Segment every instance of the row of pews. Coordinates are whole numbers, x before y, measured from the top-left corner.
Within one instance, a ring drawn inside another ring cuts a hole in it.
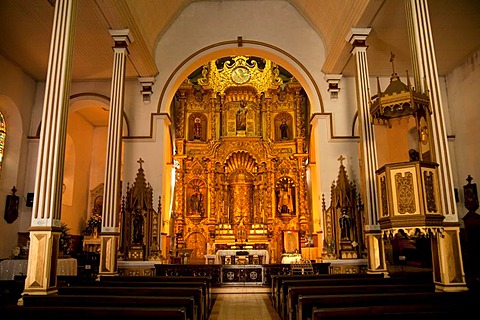
[[[5,314],[5,319],[19,319],[26,320],[50,317],[58,318],[63,317],[70,320],[123,319],[161,319],[184,320],[207,320],[213,306],[211,289],[212,285],[212,280],[210,276],[103,276],[96,280],[87,280],[76,277],[58,277],[58,294],[40,295],[22,294],[21,305],[9,305],[2,309],[2,318]]]
[[[458,292],[436,292],[431,273],[416,273],[397,275],[386,277],[380,274],[365,274],[328,274],[306,275],[274,275],[272,278],[270,298],[275,309],[282,320],[318,320],[355,318],[356,319],[394,319],[405,318],[409,320],[420,319],[430,319],[471,314],[477,307],[480,296],[478,292],[470,290]]]

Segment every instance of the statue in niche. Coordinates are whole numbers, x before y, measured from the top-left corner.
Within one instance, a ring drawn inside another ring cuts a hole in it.
[[[281,139],[288,139],[288,125],[285,118],[282,118],[282,120],[279,128],[280,128],[281,135]]]
[[[133,243],[142,243],[143,241],[143,216],[141,210],[142,209],[137,208],[134,213],[133,222]]]
[[[291,190],[289,187],[287,182],[285,182],[278,192],[278,205],[277,209],[279,213],[290,213],[294,211],[293,208],[293,202]]]
[[[341,212],[343,213],[339,219],[339,221],[341,232],[341,240],[350,240],[351,236],[350,232],[351,228],[352,221],[350,216],[348,215],[347,210],[346,208],[342,208]]]
[[[191,214],[203,216],[204,212],[204,206],[203,201],[204,203],[204,197],[202,193],[200,191],[199,186],[195,185],[197,186],[192,187],[194,188],[194,193],[191,195],[190,200],[190,210]]]
[[[246,118],[248,110],[246,104],[246,103],[243,99],[240,103],[240,107],[237,111],[236,116],[236,130],[246,130]]]
[[[201,140],[202,127],[201,120],[199,117],[196,117],[194,121],[193,129],[194,133],[194,137],[193,135],[194,140]]]

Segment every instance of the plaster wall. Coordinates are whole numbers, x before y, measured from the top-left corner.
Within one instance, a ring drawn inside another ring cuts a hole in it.
[[[17,243],[17,232],[22,229],[25,220],[29,220],[29,216],[25,217],[25,211],[26,190],[25,181],[27,166],[28,142],[27,137],[31,111],[36,91],[36,82],[29,77],[18,67],[9,62],[6,58],[0,55],[0,70],[2,71],[0,75],[0,109],[5,119],[7,127],[7,139],[6,137],[2,168],[0,178],[0,207],[2,210],[0,221],[0,232],[2,235],[0,243],[0,259],[10,257],[13,248]],[[4,218],[4,211],[7,195],[10,195],[14,186],[17,190],[16,194],[19,198],[19,203],[18,218],[11,224],[7,223]]]
[[[480,134],[478,130],[478,126],[480,121],[480,90],[478,90],[478,79],[480,79],[480,50],[470,56],[459,66],[446,76],[445,83],[448,90],[446,96],[447,103],[443,106],[448,106],[451,116],[454,147],[449,150],[456,165],[452,167],[453,174],[458,178],[455,185],[459,192],[459,201],[457,205],[460,220],[469,211],[464,207],[463,186],[467,184],[466,178],[470,175],[473,178],[472,183],[480,184]],[[450,143],[452,146],[452,138]]]

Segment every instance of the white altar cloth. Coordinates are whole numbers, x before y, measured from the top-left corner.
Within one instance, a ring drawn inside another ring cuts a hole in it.
[[[282,254],[282,258],[281,263],[284,264],[289,264],[301,261],[302,259],[302,255],[300,254]]]
[[[237,255],[237,252],[248,252],[248,255],[254,255],[263,256],[263,264],[269,264],[270,259],[268,250],[256,250],[247,249],[243,250],[219,250],[216,252],[215,263],[216,264],[222,264],[222,260],[221,257],[224,256],[232,256],[232,257]]]
[[[0,280],[13,280],[15,275],[27,275],[28,259],[15,259],[13,260],[4,260],[0,262]],[[69,258],[67,259],[58,259],[57,270],[57,275],[77,275],[77,260],[73,258]]]

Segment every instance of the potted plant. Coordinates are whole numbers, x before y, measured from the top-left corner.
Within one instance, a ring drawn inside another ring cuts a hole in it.
[[[66,224],[62,222],[61,225],[61,232],[59,241],[60,253],[64,255],[66,255],[70,253],[71,238],[70,229]]]

